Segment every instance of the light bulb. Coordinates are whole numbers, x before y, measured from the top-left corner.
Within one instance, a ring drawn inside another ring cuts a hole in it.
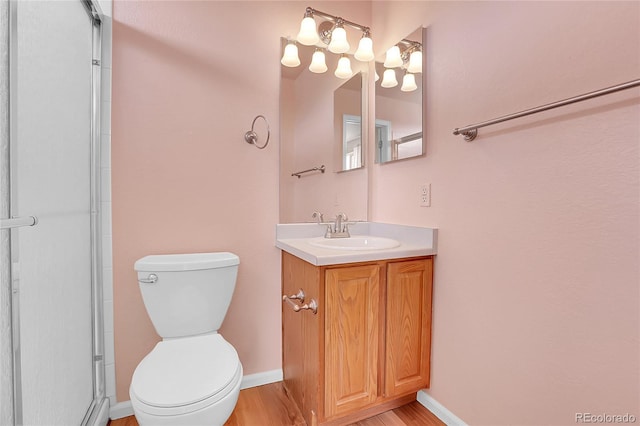
[[[399,46],[395,45],[387,50],[384,65],[387,68],[393,68],[402,66],[403,62],[400,53]]]
[[[293,42],[289,42],[285,47],[283,56],[281,60],[281,64],[288,67],[296,67],[300,65],[300,60],[298,54],[298,48]]]
[[[408,92],[413,91],[417,89],[417,83],[416,85],[415,75],[410,73],[406,73],[403,78],[403,82],[400,90],[404,92]]]
[[[392,69],[386,69],[383,74],[383,80],[381,84],[381,86],[386,88],[390,88],[394,87],[398,85],[398,82],[396,78],[395,71]]]
[[[412,52],[409,59],[409,64],[407,70],[408,72],[413,73],[421,73],[422,71],[422,52],[417,50],[417,51]]]
[[[326,64],[324,52],[320,50],[316,50],[313,54],[311,63],[309,67],[309,70],[314,73],[322,73],[326,72],[328,68]]]
[[[300,26],[300,30],[297,37],[297,41],[305,45],[314,45],[319,42],[320,38],[317,32],[316,25],[314,18],[310,16],[305,16],[302,21]]]
[[[361,61],[366,62],[370,61],[374,59],[374,54],[372,46],[372,40],[369,36],[365,36],[360,39],[357,51],[355,52],[354,56],[357,60]]]
[[[331,36],[331,40],[328,46],[328,50],[333,53],[338,53],[336,54],[344,53],[348,51],[350,47],[346,36],[346,32],[344,28],[340,26],[333,29]]]
[[[344,79],[350,78],[353,74],[351,67],[351,64],[349,58],[343,55],[339,59],[337,67],[334,73],[335,76],[339,78]]]

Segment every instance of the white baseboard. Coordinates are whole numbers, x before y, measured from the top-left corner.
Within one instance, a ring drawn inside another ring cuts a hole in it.
[[[119,402],[110,407],[109,417],[114,420],[134,415],[133,410],[130,400],[128,400],[123,402]]]
[[[277,369],[243,376],[241,384],[241,389],[245,389],[259,386],[280,381],[283,379],[283,373],[282,369]],[[112,419],[117,419],[134,415],[133,410],[130,400],[114,404],[110,409],[109,416]]]
[[[424,391],[424,390],[418,391],[417,398],[418,402],[430,411],[435,415],[448,426],[466,426],[466,423],[429,395]]]
[[[278,382],[283,380],[283,370],[281,369],[272,370],[243,376],[241,384],[241,389],[245,389],[259,386],[271,383]]]

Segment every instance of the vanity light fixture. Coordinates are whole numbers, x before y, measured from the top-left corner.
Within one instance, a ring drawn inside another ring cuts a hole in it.
[[[395,71],[394,69],[389,68],[384,71],[383,76],[383,81],[381,82],[381,86],[385,88],[390,88],[394,87],[398,85],[398,82],[396,78]]]
[[[340,58],[336,69],[334,73],[335,76],[342,79],[347,79],[353,76],[353,72],[351,68],[351,64],[349,58],[343,54]]]
[[[330,42],[328,46],[328,50],[333,53],[340,54],[348,52],[350,48],[350,46],[347,40],[346,30],[344,28],[342,19],[339,17],[331,33],[331,38]]]
[[[316,50],[313,54],[311,63],[308,69],[314,73],[322,73],[326,72],[328,68],[326,64],[326,60],[324,51],[320,49],[316,49]]]
[[[404,39],[397,44],[388,49],[386,53],[384,64],[385,69],[381,86],[387,88],[391,88],[398,85],[395,74],[394,68],[400,68],[406,70],[403,78],[403,82],[400,90],[406,92],[413,91],[417,89],[415,73],[422,73],[422,43]],[[404,46],[401,49],[400,45]]]
[[[300,30],[297,37],[298,42],[302,44],[310,46],[314,45],[320,41],[320,38],[317,31],[315,21],[312,15],[308,8],[300,25]]]
[[[387,50],[384,63],[384,68],[393,68],[400,67],[404,64],[402,60],[399,46],[395,45]]]
[[[365,63],[374,59],[373,44],[369,28],[359,24],[349,21],[337,16],[332,15],[307,7],[297,37],[297,42],[310,46],[324,44],[330,52],[342,55],[334,74],[345,76],[339,78],[348,78],[353,75],[349,58],[343,55],[351,49],[347,38],[346,25],[362,32],[362,36],[357,47],[354,58]],[[292,59],[297,57],[297,46],[290,40],[285,47],[281,63],[288,67],[295,67],[300,64],[299,60]],[[316,50],[313,55],[309,70],[315,73],[322,73],[327,70],[325,54],[324,50]],[[315,20],[316,16],[325,20],[317,27]],[[293,51],[295,47],[295,56]]]
[[[285,47],[283,56],[281,60],[281,64],[288,67],[296,67],[300,65],[300,60],[298,54],[298,48],[294,41],[289,41]]]
[[[417,86],[415,78],[415,74],[413,74],[408,72],[404,74],[403,81],[400,91],[407,92],[413,91],[417,89]]]
[[[410,53],[409,64],[406,70],[411,73],[422,73],[422,50],[416,50]]]
[[[373,44],[368,30],[364,32],[362,37],[359,42],[358,48],[353,56],[359,61],[366,62],[374,60]]]

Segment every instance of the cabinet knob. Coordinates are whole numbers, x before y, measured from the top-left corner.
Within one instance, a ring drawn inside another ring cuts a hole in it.
[[[292,301],[293,298],[286,295],[283,295],[283,302],[287,302],[292,308],[295,312],[298,312],[302,310],[310,310],[314,313],[312,314],[317,314],[318,305],[315,299],[311,299],[309,303],[307,304],[301,305],[301,306]]]
[[[298,300],[302,303],[303,303],[305,298],[305,294],[302,288],[300,288],[297,294],[289,296],[284,296],[283,297],[283,301],[285,297],[286,297],[289,299],[294,299]]]

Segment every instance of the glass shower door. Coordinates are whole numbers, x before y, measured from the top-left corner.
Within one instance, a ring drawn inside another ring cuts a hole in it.
[[[37,216],[38,225],[11,230],[11,248],[13,299],[15,421],[19,424],[38,425],[78,425],[87,421],[88,414],[95,405],[95,364],[100,358],[94,356],[94,252],[92,208],[92,133],[93,49],[94,23],[82,1],[19,1],[12,5],[13,20],[11,52],[11,135],[10,156],[12,217]]]

